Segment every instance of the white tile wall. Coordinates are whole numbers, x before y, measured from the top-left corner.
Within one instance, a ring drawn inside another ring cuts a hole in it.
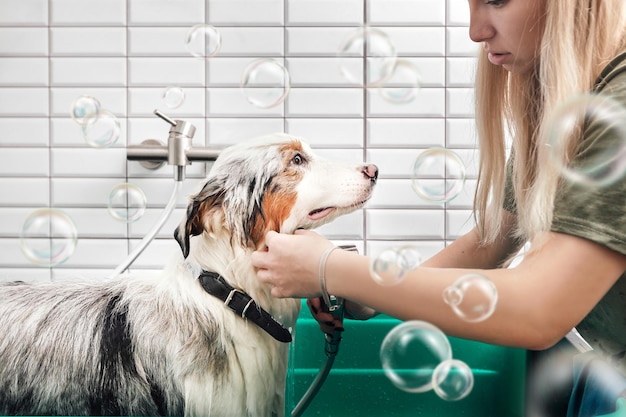
[[[363,252],[374,254],[391,245],[414,244],[426,259],[472,226],[471,204],[476,174],[476,157],[472,99],[475,45],[467,37],[468,14],[466,0],[0,0],[0,279],[53,279],[78,275],[98,279],[112,270],[151,228],[161,214],[172,188],[172,167],[152,171],[126,159],[125,146],[149,138],[167,141],[168,126],[151,112],[157,108],[174,117],[190,121],[197,128],[194,145],[225,145],[272,132],[283,131],[305,137],[322,155],[340,160],[376,162],[380,169],[380,182],[369,207],[323,227],[319,231],[338,243],[354,243]],[[341,64],[360,74],[373,63],[364,57],[338,58],[341,42],[364,23],[386,32],[400,58],[419,70],[420,86],[413,100],[402,104],[387,101],[376,87],[364,88],[347,80],[338,69]],[[76,251],[64,264],[50,269],[34,265],[20,252],[20,231],[26,216],[42,206],[61,209],[74,221],[79,236]],[[412,191],[409,168],[421,151],[436,146],[455,150],[467,165],[468,178],[462,194],[446,205],[423,200]],[[240,87],[244,67],[257,58],[274,58],[288,69],[292,88],[284,103],[267,109],[255,108],[244,96]],[[90,94],[119,119],[122,134],[112,148],[96,149],[84,142],[82,128],[70,118],[69,111],[74,98]],[[106,198],[112,187],[127,181],[142,187],[149,203],[145,215],[134,224],[116,222],[107,210]],[[184,195],[166,225],[133,267],[157,270],[178,247],[170,235],[184,214]],[[191,56],[184,43],[190,27],[204,23],[214,26],[221,35],[221,50],[214,57],[202,59]],[[188,170],[183,195],[196,191],[211,164],[194,163]],[[181,87],[186,97],[181,107],[168,109],[162,97],[167,87]]]

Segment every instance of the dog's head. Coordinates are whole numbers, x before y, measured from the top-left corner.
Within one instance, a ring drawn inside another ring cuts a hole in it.
[[[373,165],[353,165],[331,162],[314,154],[309,146],[300,140],[284,134],[273,134],[224,149],[214,164],[201,191],[191,198],[186,217],[174,234],[186,258],[190,250],[190,237],[206,233],[216,236],[227,236],[235,244],[254,249],[261,248],[266,233],[271,230],[283,233],[292,233],[298,228],[316,228],[342,215],[362,207],[370,197],[377,178],[377,168]]]

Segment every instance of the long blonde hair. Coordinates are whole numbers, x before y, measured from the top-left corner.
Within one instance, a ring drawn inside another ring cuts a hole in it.
[[[506,131],[511,133],[514,160],[512,181],[517,211],[517,237],[524,240],[533,240],[549,229],[551,225],[555,193],[559,182],[559,173],[547,161],[546,146],[540,146],[550,115],[560,103],[576,94],[590,91],[604,66],[625,47],[625,0],[545,0],[543,35],[535,69],[523,74],[510,73],[501,67],[490,64],[484,51],[479,53],[476,77],[476,119],[480,153],[480,166],[474,204],[474,214],[483,245],[493,242],[501,230],[506,172]]]

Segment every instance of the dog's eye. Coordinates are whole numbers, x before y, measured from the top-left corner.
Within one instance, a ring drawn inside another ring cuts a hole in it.
[[[296,154],[292,159],[292,163],[296,165],[301,165],[305,162],[304,157],[300,154]]]

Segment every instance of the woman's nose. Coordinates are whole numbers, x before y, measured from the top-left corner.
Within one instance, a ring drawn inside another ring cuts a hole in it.
[[[489,19],[488,12],[483,8],[479,6],[470,6],[470,15],[469,36],[471,40],[478,43],[488,40],[494,36],[495,30]]]

